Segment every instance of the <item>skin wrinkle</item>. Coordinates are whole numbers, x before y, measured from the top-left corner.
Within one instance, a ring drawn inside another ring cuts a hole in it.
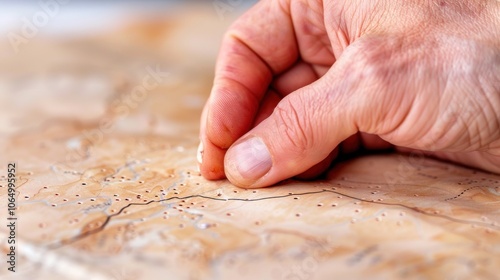
[[[491,135],[487,141],[481,141],[480,143],[485,143],[480,145],[480,149],[482,150],[489,147],[500,135],[500,112],[496,112],[494,106],[492,105],[496,103],[498,109],[500,107],[500,102],[498,96],[495,96],[497,100],[493,100],[491,95],[487,94],[488,90],[484,88],[485,83],[481,82],[481,75],[478,79],[478,83],[482,91],[486,93],[485,99],[485,103],[488,110],[484,110],[491,114],[485,114],[485,121],[487,135]],[[491,115],[491,117],[487,116]],[[483,131],[485,130],[480,130]]]
[[[488,119],[489,112],[487,105],[483,107],[477,104],[476,109],[479,113],[475,116],[471,116],[472,120],[468,121],[473,125],[469,125],[469,133],[472,142],[470,146],[474,147],[478,150],[480,150],[484,147],[488,146],[493,139],[489,139],[492,135],[488,128],[489,118]],[[486,96],[486,91],[479,82],[479,85],[475,95],[477,103],[484,104],[489,103]],[[478,96],[482,101],[477,101]],[[474,134],[470,130],[475,129]],[[463,125],[466,126],[465,122]]]
[[[276,119],[281,120],[277,125],[285,137],[286,141],[285,145],[289,143],[293,146],[287,148],[292,148],[295,152],[300,154],[309,149],[314,145],[314,137],[307,137],[311,135],[307,131],[308,124],[309,119],[305,110],[299,108],[295,108],[294,103],[288,101],[290,99],[285,99],[276,107],[275,112],[281,117]],[[302,123],[301,119],[305,119],[306,121]]]
[[[473,65],[470,67],[456,67],[457,75],[456,79],[463,79],[462,76],[470,75],[472,80],[463,87],[464,88],[470,89],[463,94],[468,93],[470,106],[466,107],[468,112],[459,114],[463,126],[468,126],[468,133],[470,140],[469,145],[477,149],[482,149],[488,146],[490,142],[494,140],[496,136],[494,132],[499,132],[498,120],[500,117],[495,115],[495,110],[491,105],[495,102],[490,99],[489,91],[484,87],[485,83],[480,82],[484,72],[484,70],[475,66],[477,65]],[[490,130],[490,124],[496,123],[497,125]],[[472,111],[478,112],[475,115],[468,114]],[[471,119],[463,119],[468,116]],[[460,102],[460,100],[456,100],[455,102]]]
[[[500,108],[500,100],[499,96],[494,97],[488,96],[488,101],[487,105],[492,113],[493,117],[488,119],[488,120],[492,119],[494,121],[489,121],[488,123],[490,124],[489,128],[489,132],[492,136],[494,142],[495,138],[499,139],[500,135],[500,113],[497,109],[496,111],[495,108]],[[491,143],[491,142],[486,146],[487,148]],[[492,105],[496,103],[496,106]],[[500,93],[500,90],[497,91]],[[493,99],[495,100],[490,100]]]
[[[500,140],[498,140],[493,142],[487,147],[485,148],[488,150],[482,150],[482,152],[485,152],[491,154],[491,155],[500,156]]]

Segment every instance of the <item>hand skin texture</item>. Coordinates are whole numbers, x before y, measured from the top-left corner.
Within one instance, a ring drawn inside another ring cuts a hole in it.
[[[201,118],[200,171],[208,179],[228,178],[235,185],[247,188],[265,187],[291,177],[312,178],[326,170],[339,152],[348,153],[362,147],[366,149],[382,149],[390,147],[407,151],[418,150],[437,157],[500,174],[500,0],[416,0],[404,1],[378,0],[262,0],[236,21],[225,35],[217,62],[214,84]]]

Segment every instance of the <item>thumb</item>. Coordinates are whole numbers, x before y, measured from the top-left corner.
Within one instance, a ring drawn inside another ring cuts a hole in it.
[[[333,113],[336,106],[332,104],[325,104],[325,98],[324,94],[314,92],[316,88],[323,88],[321,82],[307,87],[284,98],[277,106],[271,116],[265,120],[236,142],[226,153],[224,166],[226,175],[232,183],[241,187],[262,187],[271,185],[304,172],[326,158],[338,144],[357,131],[352,120],[347,120],[345,108],[336,108],[337,112]]]
[[[344,140],[359,131],[359,124],[360,116],[365,120],[374,120],[378,114],[377,109],[384,106],[375,106],[370,99],[374,99],[371,89],[368,95],[360,99],[361,89],[365,90],[370,88],[370,79],[365,78],[365,82],[360,82],[359,75],[366,77],[366,73],[357,73],[353,69],[353,63],[346,64],[339,60],[328,73],[314,83],[298,90],[283,98],[270,116],[232,145],[226,153],[224,166],[227,178],[235,185],[253,188],[269,186],[283,180],[302,173],[323,160]]]
[[[363,43],[360,39],[360,43],[350,45],[336,62],[322,78],[313,83],[290,94],[281,100],[270,116],[242,137],[231,146],[225,155],[224,164],[226,176],[232,183],[241,187],[255,188],[269,186],[283,180],[300,174],[323,160],[343,141],[359,131],[377,135],[383,135],[395,129],[404,119],[411,107],[412,93],[399,94],[397,89],[403,86],[405,80],[400,72],[390,73],[385,62],[381,63],[380,54],[386,53],[388,58],[381,61],[388,61],[393,52],[372,47],[385,45],[368,41]]]
[[[338,101],[326,101],[330,96],[319,89],[325,89],[325,81],[321,80],[287,96],[280,102],[269,117],[236,142],[226,153],[224,166],[226,175],[232,183],[241,187],[262,187],[271,185],[304,172],[327,157],[336,146],[351,135],[356,133],[356,128],[353,121],[348,119],[346,107],[338,105]]]

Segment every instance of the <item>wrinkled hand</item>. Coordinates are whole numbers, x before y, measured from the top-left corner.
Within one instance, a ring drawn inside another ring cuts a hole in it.
[[[491,171],[500,173],[500,2],[496,0],[365,1],[317,0],[263,0],[233,24],[225,36],[217,63],[213,88],[201,119],[201,152],[199,156],[201,173],[208,179],[226,178],[240,187],[265,187],[294,176],[313,177],[326,170],[339,151],[349,152],[360,148],[377,149],[395,146],[399,149],[415,149],[429,152],[435,156]]]

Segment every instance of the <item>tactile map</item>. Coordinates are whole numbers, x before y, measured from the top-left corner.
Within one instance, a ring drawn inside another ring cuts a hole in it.
[[[308,182],[289,180],[265,189],[240,189],[225,181],[207,181],[197,172],[196,155],[199,115],[209,92],[218,41],[226,25],[213,16],[200,12],[159,23],[134,24],[109,33],[81,38],[35,38],[13,55],[10,44],[2,45],[0,57],[0,142],[1,152],[0,181],[1,229],[0,279],[458,279],[494,279],[500,277],[500,176],[421,157],[392,154],[358,157],[335,165],[326,179]],[[16,163],[15,214],[15,273],[9,270],[8,171],[8,162]]]

